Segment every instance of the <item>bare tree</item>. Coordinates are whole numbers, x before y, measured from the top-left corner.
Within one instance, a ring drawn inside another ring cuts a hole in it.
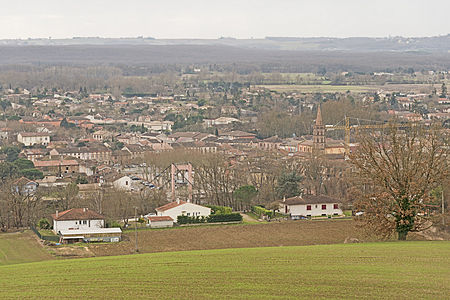
[[[424,128],[418,125],[401,131],[396,124],[392,124],[384,135],[368,134],[359,136],[359,147],[351,156],[351,161],[355,168],[355,176],[358,180],[360,188],[353,191],[360,191],[359,199],[356,203],[356,208],[364,212],[361,219],[366,227],[381,235],[387,236],[397,231],[399,240],[405,240],[409,232],[422,230],[430,224],[429,219],[425,212],[425,207],[430,199],[432,190],[443,183],[449,175],[449,152],[447,136],[438,127]]]

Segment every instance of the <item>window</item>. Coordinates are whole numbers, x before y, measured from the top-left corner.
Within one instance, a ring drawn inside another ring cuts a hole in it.
[[[125,185],[128,185],[128,181],[125,181]]]
[[[187,216],[190,216],[190,213],[187,213]]]
[[[322,210],[326,210],[327,209],[327,205],[326,204],[322,204]]]
[[[339,209],[339,205],[337,204],[333,204],[333,208],[335,209]]]
[[[85,220],[83,220],[83,225],[86,225],[87,223],[87,221]]]
[[[311,210],[311,205],[307,205],[307,210]]]

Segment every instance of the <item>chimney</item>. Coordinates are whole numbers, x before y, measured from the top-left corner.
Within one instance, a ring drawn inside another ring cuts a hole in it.
[[[87,208],[83,208],[83,212],[86,212]]]
[[[180,201],[178,197],[176,201],[178,205],[179,203],[180,205]]]
[[[56,217],[57,219],[59,215],[59,214],[58,210],[56,210],[56,215],[55,213]]]
[[[286,199],[284,195],[283,197],[283,201],[284,203]]]

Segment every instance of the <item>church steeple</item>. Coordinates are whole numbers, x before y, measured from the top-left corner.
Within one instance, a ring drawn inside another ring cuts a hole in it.
[[[321,113],[321,107],[319,103],[317,114],[316,121],[316,123],[315,121],[316,126],[323,126],[322,114]]]
[[[324,151],[325,149],[325,127],[323,123],[320,104],[319,103],[315,124],[313,130],[313,142],[314,150],[319,151]]]

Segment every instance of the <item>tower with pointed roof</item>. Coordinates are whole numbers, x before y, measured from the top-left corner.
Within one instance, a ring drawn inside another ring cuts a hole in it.
[[[325,127],[323,123],[320,104],[319,103],[315,124],[313,130],[313,147],[315,151],[324,152],[325,150]]]

